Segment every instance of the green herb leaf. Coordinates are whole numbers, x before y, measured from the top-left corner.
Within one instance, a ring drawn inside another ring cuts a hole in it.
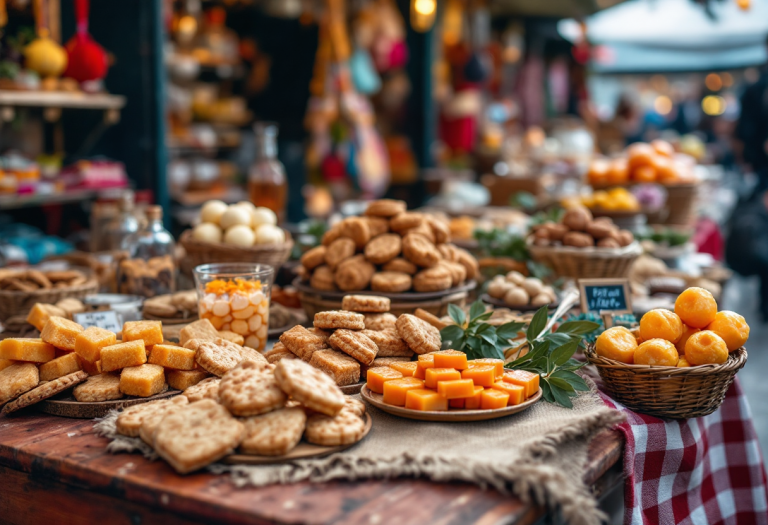
[[[559,333],[549,333],[542,337],[542,340],[546,340],[551,342],[552,344],[556,346],[565,344],[571,341],[573,336],[569,334]]]
[[[551,385],[555,385],[559,388],[568,392],[573,392],[574,388],[569,382],[564,379],[558,377],[554,377],[553,375],[547,378]]]
[[[502,350],[498,346],[494,344],[490,344],[486,343],[487,344],[483,344],[482,350],[484,359],[485,358],[504,359],[504,354]]]
[[[548,315],[548,306],[542,306],[534,315],[529,325],[527,332],[527,337],[528,341],[534,341],[539,337],[546,326]]]
[[[550,377],[562,379],[566,381],[572,386],[574,390],[579,391],[589,391],[589,387],[582,377],[575,373],[567,370],[559,369],[553,373]]]
[[[485,321],[491,318],[493,314],[492,310],[484,313],[480,315],[473,319],[474,322]]]
[[[470,321],[475,321],[480,316],[486,312],[484,303],[481,301],[475,301],[471,306],[469,312]]]
[[[455,325],[449,325],[441,330],[440,332],[442,340],[448,340],[455,343],[461,339],[464,335],[464,331],[459,326]]]
[[[500,339],[508,340],[516,337],[520,330],[524,328],[525,323],[519,322],[510,322],[502,325],[496,328],[496,333]]]
[[[466,320],[466,317],[464,312],[461,308],[454,304],[448,304],[448,313],[451,318],[459,327],[463,327]]]
[[[578,340],[574,341],[571,341],[563,345],[558,347],[552,352],[551,356],[553,363],[557,366],[563,365],[571,358],[578,348],[579,344]]]
[[[579,335],[583,335],[591,332],[599,328],[600,324],[590,321],[569,321],[562,324],[557,328],[556,332],[561,333],[567,333]]]
[[[542,394],[545,400],[551,403],[555,403],[555,399],[552,393],[550,386],[547,381],[547,380],[542,378],[540,385],[542,390]]]
[[[548,382],[551,390],[552,396],[557,403],[567,408],[572,408],[573,405],[567,393],[556,385],[550,382]],[[544,381],[547,382],[547,380]]]

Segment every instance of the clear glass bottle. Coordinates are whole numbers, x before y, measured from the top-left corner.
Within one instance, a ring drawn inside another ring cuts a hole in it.
[[[120,250],[126,238],[136,232],[140,229],[140,223],[136,215],[135,204],[135,197],[133,191],[128,190],[122,193],[118,205],[118,212],[117,217],[110,221],[104,230],[105,244],[102,245],[108,250]]]
[[[175,291],[177,269],[175,257],[175,243],[172,235],[163,227],[162,220],[163,213],[161,206],[150,206],[146,208],[147,226],[129,236],[123,241],[122,249],[127,252],[128,257],[120,263],[118,279],[120,293],[138,295],[149,297],[171,293]]]
[[[277,158],[277,145],[276,141],[278,132],[277,124],[271,123],[258,123],[254,125],[256,151],[256,158],[249,171],[248,189],[251,202],[256,206],[261,206],[271,209],[277,216],[280,222],[284,221],[287,193],[287,179],[284,166]]]

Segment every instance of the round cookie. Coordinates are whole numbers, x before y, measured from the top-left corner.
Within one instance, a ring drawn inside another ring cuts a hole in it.
[[[423,270],[413,277],[413,287],[418,292],[429,292],[445,290],[451,287],[453,281],[451,272],[445,265],[437,265],[437,266]]]
[[[427,223],[434,235],[436,243],[440,244],[448,242],[451,240],[450,230],[447,224],[433,217],[427,217]]]
[[[428,224],[425,218],[420,224],[413,228],[400,232],[404,236],[412,233],[421,235],[434,244],[436,241],[436,237],[433,230]]]
[[[209,377],[204,379],[196,384],[189,387],[181,394],[186,397],[190,403],[191,403],[205,399],[212,399],[218,401],[218,390],[220,382],[220,378],[216,377]]]
[[[268,364],[260,361],[250,360],[245,360],[224,375],[219,384],[218,395],[219,403],[236,416],[244,417],[258,415],[282,408],[285,404],[286,397],[275,381],[274,376]]]
[[[351,330],[340,329],[335,331],[329,339],[329,344],[335,349],[341,351],[365,365],[370,365],[377,356],[378,346],[368,337],[360,332],[351,331]]]
[[[365,329],[361,332],[375,343],[378,348],[377,357],[413,357],[413,352],[400,337],[396,330],[391,329],[378,331]]]
[[[382,270],[388,272],[401,272],[410,275],[415,275],[418,271],[418,267],[411,262],[401,257],[396,257],[382,266]]]
[[[338,267],[334,276],[334,281],[340,290],[349,291],[363,290],[367,288],[376,268],[361,255],[358,255],[342,262]]]
[[[452,281],[451,286],[457,286],[466,280],[466,268],[459,263],[448,261],[441,261],[439,265],[446,268],[450,272]]]
[[[427,238],[419,234],[408,234],[403,239],[403,253],[406,259],[421,267],[429,268],[437,265],[440,260],[440,256],[436,249],[434,244],[430,242]]]
[[[372,263],[377,264],[384,264],[398,256],[402,249],[402,240],[400,236],[396,234],[390,234],[386,233],[378,236],[370,241],[365,247],[364,253],[366,258]]]
[[[355,443],[361,439],[365,430],[365,425],[362,419],[352,410],[345,410],[334,417],[329,417],[325,415],[317,414],[313,415],[308,418],[305,433],[305,439],[311,443],[323,446],[334,446],[345,445]]]
[[[454,246],[454,250],[456,251],[457,255],[456,261],[464,267],[466,271],[466,278],[471,280],[476,278],[479,274],[479,266],[475,257],[465,250]]]
[[[341,262],[353,256],[355,252],[355,243],[352,239],[345,237],[340,237],[331,243],[326,249],[324,257],[325,262],[331,269],[335,269]]]
[[[379,331],[389,329],[396,330],[395,324],[397,319],[392,313],[381,313],[379,314],[365,314],[364,319],[365,329],[368,330]]]
[[[347,311],[324,311],[315,314],[313,323],[316,328],[325,329],[339,329],[360,330],[365,329],[364,316],[358,313]]]
[[[447,261],[454,262],[458,262],[458,252],[455,246],[451,244],[438,244],[437,247],[438,251],[443,258]]]
[[[339,413],[345,405],[345,396],[333,380],[323,372],[300,360],[281,360],[277,365],[274,371],[275,378],[279,386],[286,394],[306,407],[332,417]]]
[[[328,247],[332,242],[341,237],[341,229],[338,223],[326,231],[323,235],[321,241],[321,245]]]
[[[374,274],[371,280],[371,289],[375,291],[394,293],[404,292],[409,290],[412,285],[412,280],[411,276],[402,272],[386,271]]]
[[[308,270],[312,270],[324,263],[327,247],[320,245],[309,250],[302,255],[300,260],[302,265]]]
[[[380,217],[364,217],[368,224],[370,232],[371,239],[388,232],[389,230],[389,222],[387,219]]]
[[[396,328],[399,335],[406,343],[410,349],[419,354],[424,354],[440,350],[442,342],[439,331],[433,326],[411,314],[403,314],[398,319],[396,323]]]
[[[348,311],[367,313],[382,313],[390,311],[390,298],[368,295],[345,295],[342,301],[342,309]]]
[[[310,286],[318,290],[329,291],[335,291],[337,288],[334,281],[334,273],[328,265],[322,265],[317,267],[310,278]]]
[[[340,224],[341,232],[341,236],[347,238],[352,239],[357,249],[363,249],[372,237],[368,223],[365,219],[358,217],[350,217],[343,220]]]
[[[381,199],[370,202],[364,214],[364,215],[369,216],[389,218],[406,211],[407,207],[405,202],[400,200]]]
[[[413,228],[420,226],[425,221],[423,214],[414,212],[404,212],[390,219],[389,224],[390,230],[401,234]]]

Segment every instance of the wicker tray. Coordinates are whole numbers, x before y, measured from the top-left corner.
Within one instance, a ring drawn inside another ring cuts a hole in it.
[[[4,321],[9,318],[18,315],[25,315],[31,310],[35,303],[39,303],[54,304],[63,299],[68,298],[72,298],[81,299],[87,295],[97,293],[99,288],[98,280],[91,274],[87,281],[81,285],[62,288],[56,288],[37,290],[32,292],[0,290],[0,321]]]
[[[746,363],[748,354],[743,346],[730,354],[727,361],[720,365],[705,365],[683,368],[642,365],[630,365],[596,355],[594,345],[589,345],[585,351],[586,359],[597,368],[605,387],[616,400],[629,408],[638,412],[659,417],[682,419],[704,416],[712,413],[719,408],[736,374]]]
[[[190,277],[194,268],[199,265],[209,263],[225,263],[242,262],[266,264],[274,267],[276,273],[282,265],[290,256],[294,243],[289,232],[285,231],[286,237],[286,242],[281,244],[263,245],[248,247],[241,247],[220,243],[211,243],[199,241],[192,238],[192,230],[183,231],[179,241],[186,251],[186,257],[181,260],[181,270]]]
[[[631,244],[622,248],[579,248],[567,246],[545,247],[528,244],[528,248],[532,259],[551,268],[558,277],[566,277],[575,279],[592,278],[626,278],[632,265],[642,252],[639,242],[635,241]]]

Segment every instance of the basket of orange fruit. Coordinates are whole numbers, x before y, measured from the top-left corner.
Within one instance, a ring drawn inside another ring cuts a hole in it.
[[[728,311],[718,311],[717,303],[711,293],[701,288],[691,287],[681,293],[676,299],[674,311],[662,309],[651,310],[642,317],[636,334],[623,326],[606,329],[585,352],[589,362],[596,366],[606,388],[616,400],[633,410],[654,416],[672,418],[689,418],[707,415],[718,409],[737,373],[747,362],[747,352],[744,346],[749,336],[749,326],[741,315]]]

